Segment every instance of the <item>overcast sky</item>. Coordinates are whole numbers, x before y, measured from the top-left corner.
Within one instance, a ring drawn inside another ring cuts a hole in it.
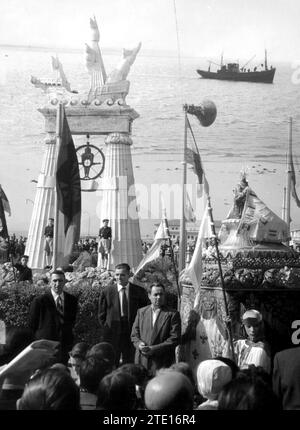
[[[281,60],[292,61],[300,60],[300,0],[295,0],[6,0],[0,0],[0,44],[42,45],[46,46],[82,48],[83,42],[89,40],[89,27],[87,23],[90,16],[95,14],[101,33],[100,47],[107,48],[133,47],[141,40],[144,50],[165,50],[177,52],[177,44],[175,8],[179,31],[179,43],[181,55],[204,56],[219,56],[221,51],[225,50],[225,57],[235,58],[249,58],[255,54],[262,57],[264,48],[268,49],[271,61]]]

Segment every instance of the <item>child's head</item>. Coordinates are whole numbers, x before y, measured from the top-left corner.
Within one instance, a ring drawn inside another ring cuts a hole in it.
[[[260,312],[254,309],[250,309],[245,312],[242,317],[242,323],[244,328],[246,332],[247,337],[250,341],[255,342],[262,340],[263,336],[263,321],[262,316]]]

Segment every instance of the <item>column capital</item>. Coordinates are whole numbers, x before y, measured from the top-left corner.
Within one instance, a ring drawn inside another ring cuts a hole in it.
[[[119,144],[132,145],[132,140],[129,134],[121,133],[111,133],[107,135],[105,139],[105,144]]]

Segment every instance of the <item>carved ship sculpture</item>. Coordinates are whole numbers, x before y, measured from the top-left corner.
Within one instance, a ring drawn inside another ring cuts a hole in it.
[[[114,69],[107,75],[99,46],[100,35],[96,19],[95,17],[90,19],[90,25],[92,37],[92,41],[85,45],[85,54],[86,66],[91,78],[90,90],[86,96],[80,94],[71,98],[69,93],[78,94],[78,91],[72,89],[64,71],[63,66],[57,56],[52,58],[52,68],[56,75],[55,78],[41,79],[31,75],[31,83],[36,87],[41,89],[49,95],[50,102],[53,106],[58,103],[58,99],[73,106],[83,105],[84,106],[92,104],[97,108],[102,104],[110,105],[117,104],[126,105],[125,100],[130,88],[130,83],[127,79],[131,67],[134,62],[141,47],[141,42],[133,50],[123,49],[123,54],[121,59]]]

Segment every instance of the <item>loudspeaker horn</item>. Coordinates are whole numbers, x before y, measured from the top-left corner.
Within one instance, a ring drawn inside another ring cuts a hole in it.
[[[215,120],[216,119],[217,111],[216,105],[212,101],[208,100],[204,100],[199,106],[185,104],[184,106],[184,110],[188,113],[196,116],[202,126],[207,127],[211,125]]]

